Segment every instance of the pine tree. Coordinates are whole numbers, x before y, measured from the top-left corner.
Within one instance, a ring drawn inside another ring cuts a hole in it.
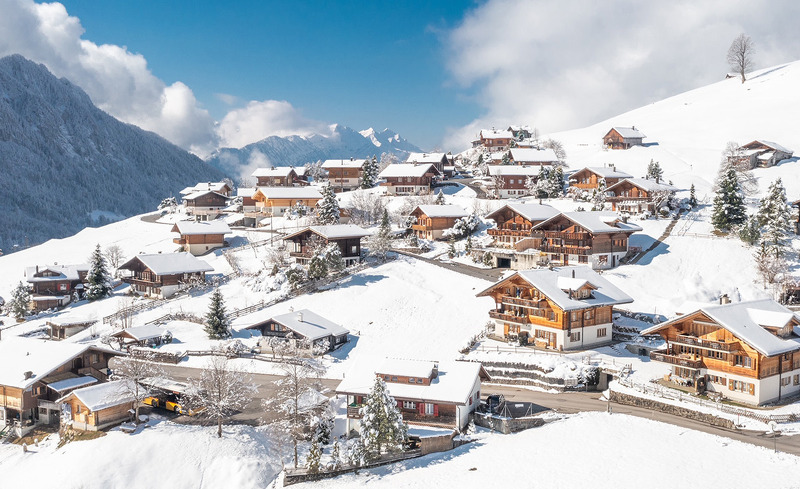
[[[87,275],[88,288],[86,296],[89,301],[97,300],[111,295],[110,276],[106,267],[105,256],[104,258],[99,243],[92,254],[90,269]]]
[[[312,441],[308,456],[306,461],[308,472],[313,473],[318,473],[320,470],[320,463],[321,459],[322,451],[316,439]]]
[[[374,187],[377,180],[378,179],[379,167],[378,161],[376,156],[373,156],[372,159],[368,158],[366,160],[363,167],[363,173],[361,183],[361,189],[368,189]]]
[[[739,230],[738,234],[740,239],[744,242],[750,245],[754,245],[758,243],[761,237],[760,227],[759,226],[757,216],[750,216]]]
[[[385,451],[393,451],[401,449],[403,443],[407,438],[407,425],[403,424],[402,416],[398,408],[395,399],[389,395],[385,383],[382,378],[376,376],[374,384],[368,397],[360,412],[362,419],[360,427],[360,433],[368,459],[376,459]]]
[[[455,257],[457,253],[455,247],[455,239],[453,235],[451,235],[449,241],[448,249],[447,253],[449,258],[451,259]]]
[[[785,249],[788,245],[788,237],[791,232],[792,227],[791,220],[791,208],[787,202],[786,194],[780,178],[771,183],[769,187],[766,196],[761,200],[759,209],[757,215],[758,223],[765,228],[762,236],[763,241],[767,248],[777,256],[782,255]]]
[[[606,185],[605,178],[600,178],[598,182],[598,188],[593,190],[593,194],[591,199],[593,206],[592,210],[597,211],[602,211],[605,205],[606,199]]]
[[[651,159],[647,169],[647,173],[645,178],[649,180],[654,180],[659,183],[663,176],[663,171],[661,168],[659,163]]]
[[[230,323],[225,308],[223,296],[217,288],[212,295],[209,310],[206,316],[206,322],[205,331],[210,339],[221,339],[230,337]]]
[[[322,198],[318,204],[317,221],[322,225],[330,225],[339,223],[340,215],[339,205],[334,192],[330,184],[326,184],[322,190]]]
[[[445,205],[445,198],[441,189],[439,189],[439,190],[436,197],[435,202],[436,205]]]
[[[330,470],[339,470],[341,467],[341,457],[340,446],[338,442],[339,441],[335,441],[331,453],[331,464],[329,467]]]
[[[555,168],[549,172],[548,179],[547,196],[551,198],[559,197],[563,194],[564,180],[564,175],[563,170],[560,166]]]
[[[370,247],[370,253],[384,261],[391,244],[391,228],[387,209],[384,208],[379,227],[378,232],[372,236],[369,243]]]
[[[504,153],[501,160],[501,164],[504,165],[509,165],[510,163],[510,153],[506,152],[507,153]]]
[[[308,270],[308,274],[309,278],[313,280],[317,280],[326,277],[328,274],[328,269],[326,261],[324,257],[319,254],[315,253],[311,259],[309,265]]]
[[[688,203],[691,208],[693,208],[697,207],[698,203],[696,196],[695,186],[693,182],[690,188],[690,195]]]
[[[12,292],[11,299],[7,305],[7,309],[11,315],[12,315],[17,319],[22,319],[28,315],[30,311],[31,296],[28,287],[20,281],[16,287]]]
[[[735,169],[729,167],[719,180],[718,185],[718,189],[713,202],[712,223],[715,229],[722,232],[726,232],[744,223],[746,219],[744,200]]]

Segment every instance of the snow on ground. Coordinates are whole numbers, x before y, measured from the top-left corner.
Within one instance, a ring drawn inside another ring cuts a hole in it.
[[[298,487],[355,488],[365,486],[398,489],[426,486],[453,487],[520,487],[570,488],[575,487],[614,488],[672,488],[695,481],[707,487],[745,487],[800,488],[800,458],[739,442],[645,419],[618,414],[583,413],[512,435],[486,434],[478,441],[443,454],[435,454],[391,465],[303,485]]]
[[[279,451],[263,429],[244,426],[225,426],[222,440],[216,437],[216,427],[189,426],[153,419],[145,429],[129,435],[113,428],[106,436],[90,441],[76,441],[57,449],[57,435],[51,435],[38,447],[31,446],[28,453],[24,453],[19,445],[0,445],[0,471],[5,481],[26,481],[30,487],[41,487],[36,480],[45,485],[44,478],[31,479],[31,474],[40,473],[45,466],[48,473],[56,475],[58,487],[63,489],[150,488],[266,488],[281,470]]]

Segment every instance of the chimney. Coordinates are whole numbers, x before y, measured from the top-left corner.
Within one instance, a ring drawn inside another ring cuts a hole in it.
[[[623,223],[627,223],[628,220],[628,216],[625,214],[623,214],[621,218],[621,219]]]
[[[351,156],[350,159],[350,161],[354,161],[354,157]]]
[[[300,311],[296,313],[296,317],[298,321],[302,323],[303,321],[303,313]]]
[[[573,269],[572,272],[572,278],[575,278],[575,269]]]
[[[36,273],[40,272],[39,271],[39,267],[40,266],[36,265]]]
[[[25,371],[24,374],[24,379],[27,380],[33,377],[33,372],[31,371]]]
[[[433,369],[432,371],[432,375],[431,379],[434,379],[438,377],[438,363],[434,363]]]
[[[720,305],[730,304],[730,302],[731,302],[729,297],[728,294],[724,294],[720,297],[719,302]]]

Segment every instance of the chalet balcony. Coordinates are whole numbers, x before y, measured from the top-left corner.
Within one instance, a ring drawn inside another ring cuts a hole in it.
[[[357,405],[351,404],[347,406],[347,417],[353,419],[359,419],[362,417],[360,413],[360,410],[363,405]]]
[[[456,420],[455,416],[443,416],[421,415],[417,413],[407,412],[403,411],[402,416],[404,421],[410,423],[426,425],[446,427],[450,428],[456,426]]]
[[[503,321],[520,324],[532,324],[528,316],[528,315],[519,316],[508,314],[502,312],[496,311],[489,311],[489,316],[494,319],[498,319]]]
[[[122,281],[131,285],[137,286],[152,287],[161,287],[163,284],[159,281],[153,281],[135,277],[123,277]]]
[[[686,335],[677,335],[676,339],[671,343],[682,344],[702,348],[725,351],[728,352],[733,351],[737,348],[734,343],[730,343],[708,340]]]
[[[428,228],[424,225],[419,224],[415,224],[410,228],[415,231],[427,232],[428,230]]]
[[[655,351],[650,352],[650,359],[656,361],[672,364],[682,367],[698,369],[702,367],[703,364],[702,359],[685,358],[677,355],[667,354]]]
[[[311,258],[312,258],[313,254],[309,251],[304,252],[302,251],[292,251],[290,252],[289,253],[290,257]]]
[[[173,241],[174,244],[183,245],[187,244],[186,243],[186,239],[182,238],[174,238]]]
[[[52,410],[60,411],[61,409],[61,405],[55,402],[47,400],[41,399],[40,398],[37,402],[38,407],[47,409]]]
[[[571,240],[586,240],[590,239],[590,234],[585,232],[573,233],[569,233],[557,231],[545,231],[542,233],[536,233],[539,234],[543,234],[544,239],[545,238],[566,239]]]
[[[591,255],[592,251],[591,247],[565,246],[546,246],[540,246],[539,250],[546,253],[560,254],[579,255]]]
[[[515,230],[495,228],[487,229],[487,233],[491,236],[507,236],[526,237],[530,236],[530,230]]]

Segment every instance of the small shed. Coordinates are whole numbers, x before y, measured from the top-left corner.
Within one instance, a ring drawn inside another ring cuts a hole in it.
[[[155,325],[143,325],[120,330],[110,335],[110,337],[114,338],[119,342],[121,347],[142,346],[155,346],[160,345],[163,341],[162,339],[169,331]]]
[[[97,431],[125,421],[131,417],[129,412],[134,406],[135,399],[130,393],[130,380],[119,380],[77,389],[56,401],[63,405],[64,416],[71,421],[73,428],[86,431]]]
[[[633,126],[629,127],[613,127],[607,132],[603,138],[604,145],[610,149],[628,149],[634,146],[639,146],[643,145],[643,140],[646,136],[640,131]]]
[[[258,311],[236,319],[233,323],[233,327],[237,329],[250,329],[259,330],[264,337],[286,337],[291,331],[293,338],[307,341],[313,347],[327,340],[328,344],[328,351],[334,350],[347,342],[347,337],[349,330],[307,309],[274,316],[270,315],[265,311]]]

